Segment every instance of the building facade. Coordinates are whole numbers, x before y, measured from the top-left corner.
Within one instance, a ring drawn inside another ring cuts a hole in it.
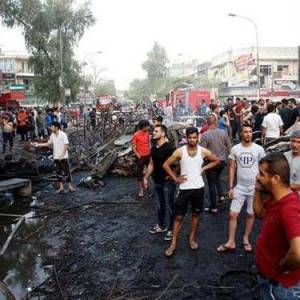
[[[198,66],[198,76],[205,74],[209,78],[218,82],[219,92],[219,97],[241,96],[256,97],[258,88],[257,65],[257,58],[256,48],[244,48],[242,49],[232,50],[212,58],[211,62],[202,64]],[[260,87],[261,95],[266,96],[273,92],[280,91],[290,91],[292,93],[298,90],[298,47],[261,47],[259,51]]]
[[[29,55],[25,53],[11,52],[2,52],[0,48],[0,94],[12,92],[17,91],[24,91],[25,98],[17,100],[22,100],[22,104],[37,104],[37,100],[34,96],[34,87],[33,82],[34,78],[34,74],[32,70],[29,65]]]

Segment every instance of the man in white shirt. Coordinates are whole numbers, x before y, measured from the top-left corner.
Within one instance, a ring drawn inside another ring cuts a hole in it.
[[[221,253],[235,250],[236,246],[236,241],[235,241],[238,217],[245,201],[247,202],[247,215],[245,231],[243,237],[243,247],[245,252],[252,252],[252,246],[249,239],[253,227],[254,221],[253,202],[255,190],[256,176],[259,171],[259,160],[265,156],[264,148],[252,142],[252,127],[248,125],[243,125],[240,130],[241,143],[237,144],[232,148],[229,156],[228,177],[228,197],[231,201],[229,216],[229,236],[227,242],[221,245],[217,248],[217,252]],[[234,188],[234,184],[235,174],[236,174],[237,183]]]
[[[70,193],[75,191],[72,185],[71,181],[72,181],[71,177],[69,164],[68,159],[68,148],[69,142],[66,133],[60,130],[60,122],[52,122],[51,129],[52,133],[47,143],[31,143],[35,147],[46,147],[53,146],[53,156],[55,164],[58,182],[59,184],[59,188],[56,193],[64,193],[64,187],[63,178],[66,177],[66,181],[68,184],[68,189]]]
[[[283,122],[279,114],[276,113],[276,108],[274,104],[269,104],[267,108],[268,114],[264,117],[262,125],[262,138],[264,143],[266,144],[278,138],[282,135],[283,131]]]

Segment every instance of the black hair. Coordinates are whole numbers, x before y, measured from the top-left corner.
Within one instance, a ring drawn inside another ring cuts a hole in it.
[[[221,110],[219,114],[220,114],[221,118],[227,111],[228,113],[228,109],[224,109],[226,110]]]
[[[285,98],[281,100],[281,103],[285,105],[288,105],[288,100]]]
[[[198,136],[199,134],[198,128],[194,127],[190,127],[186,129],[186,135],[187,137],[192,134],[196,133]]]
[[[269,113],[274,112],[275,108],[275,105],[271,103],[272,104],[268,104],[267,108],[267,112]]]
[[[155,128],[160,128],[160,129],[165,135],[166,137],[167,135],[167,127],[165,125],[161,124],[160,125],[156,125]]]
[[[51,126],[53,126],[59,129],[61,129],[61,126],[59,122],[55,121],[51,123]]]
[[[245,128],[251,128],[252,130],[252,126],[247,124],[243,124],[240,128],[239,133],[240,131],[240,135],[244,129]]]
[[[162,122],[163,122],[163,117],[161,116],[157,116],[156,119],[157,121]]]
[[[295,98],[291,98],[287,100],[289,101],[287,102],[290,102],[294,104],[295,105],[297,105],[297,103]]]
[[[139,120],[138,127],[140,129],[142,129],[146,127],[150,126],[150,124],[148,120],[141,120],[140,122]]]
[[[281,179],[281,181],[287,186],[291,185],[290,184],[290,167],[288,162],[284,154],[280,152],[272,152],[267,155],[260,160],[259,163],[260,165],[264,163],[267,164],[267,173],[272,176],[278,175]]]

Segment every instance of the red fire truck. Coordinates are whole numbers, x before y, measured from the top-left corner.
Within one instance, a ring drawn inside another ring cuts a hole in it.
[[[95,101],[95,105],[97,110],[101,110],[110,109],[113,107],[115,100],[116,99],[112,96],[108,94],[104,94],[106,95],[99,95]]]
[[[1,106],[6,109],[9,107],[14,108],[19,107],[21,101],[26,99],[25,90],[23,89],[20,89],[16,90],[11,90],[3,91],[0,95],[0,106]]]
[[[171,90],[169,94],[165,97],[167,98],[162,98],[158,99],[158,106],[164,108],[167,104],[171,103],[171,105],[175,110],[178,106],[182,106],[185,107],[186,111],[188,111],[195,112],[199,110],[199,107],[203,99],[204,99],[207,105],[211,104],[210,103],[210,93],[209,91],[204,89],[186,88],[182,88],[182,89]]]

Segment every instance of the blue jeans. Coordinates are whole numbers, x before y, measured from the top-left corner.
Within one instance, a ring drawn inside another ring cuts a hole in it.
[[[221,161],[220,165],[212,169],[207,170],[206,173],[209,190],[210,205],[210,209],[216,209],[217,207],[216,203],[217,195],[217,191],[219,196],[219,197],[224,196],[223,188],[223,184],[221,180],[221,175],[225,165],[225,161]]]
[[[156,195],[157,203],[158,223],[161,228],[165,227],[166,226],[166,222],[167,204],[168,202],[169,219],[169,223],[168,230],[172,230],[173,223],[175,215],[175,207],[174,203],[176,186],[174,182],[168,181],[167,181],[163,184],[155,184],[154,187]]]
[[[270,283],[269,280],[258,275],[258,279],[260,298],[262,300],[291,300],[300,299],[300,282],[296,285],[292,287],[288,288],[283,287],[280,283],[276,286]]]
[[[10,150],[12,150],[13,144],[13,132],[4,132],[2,133],[3,143],[2,148],[4,154],[6,149],[6,145],[8,142],[10,146]]]

